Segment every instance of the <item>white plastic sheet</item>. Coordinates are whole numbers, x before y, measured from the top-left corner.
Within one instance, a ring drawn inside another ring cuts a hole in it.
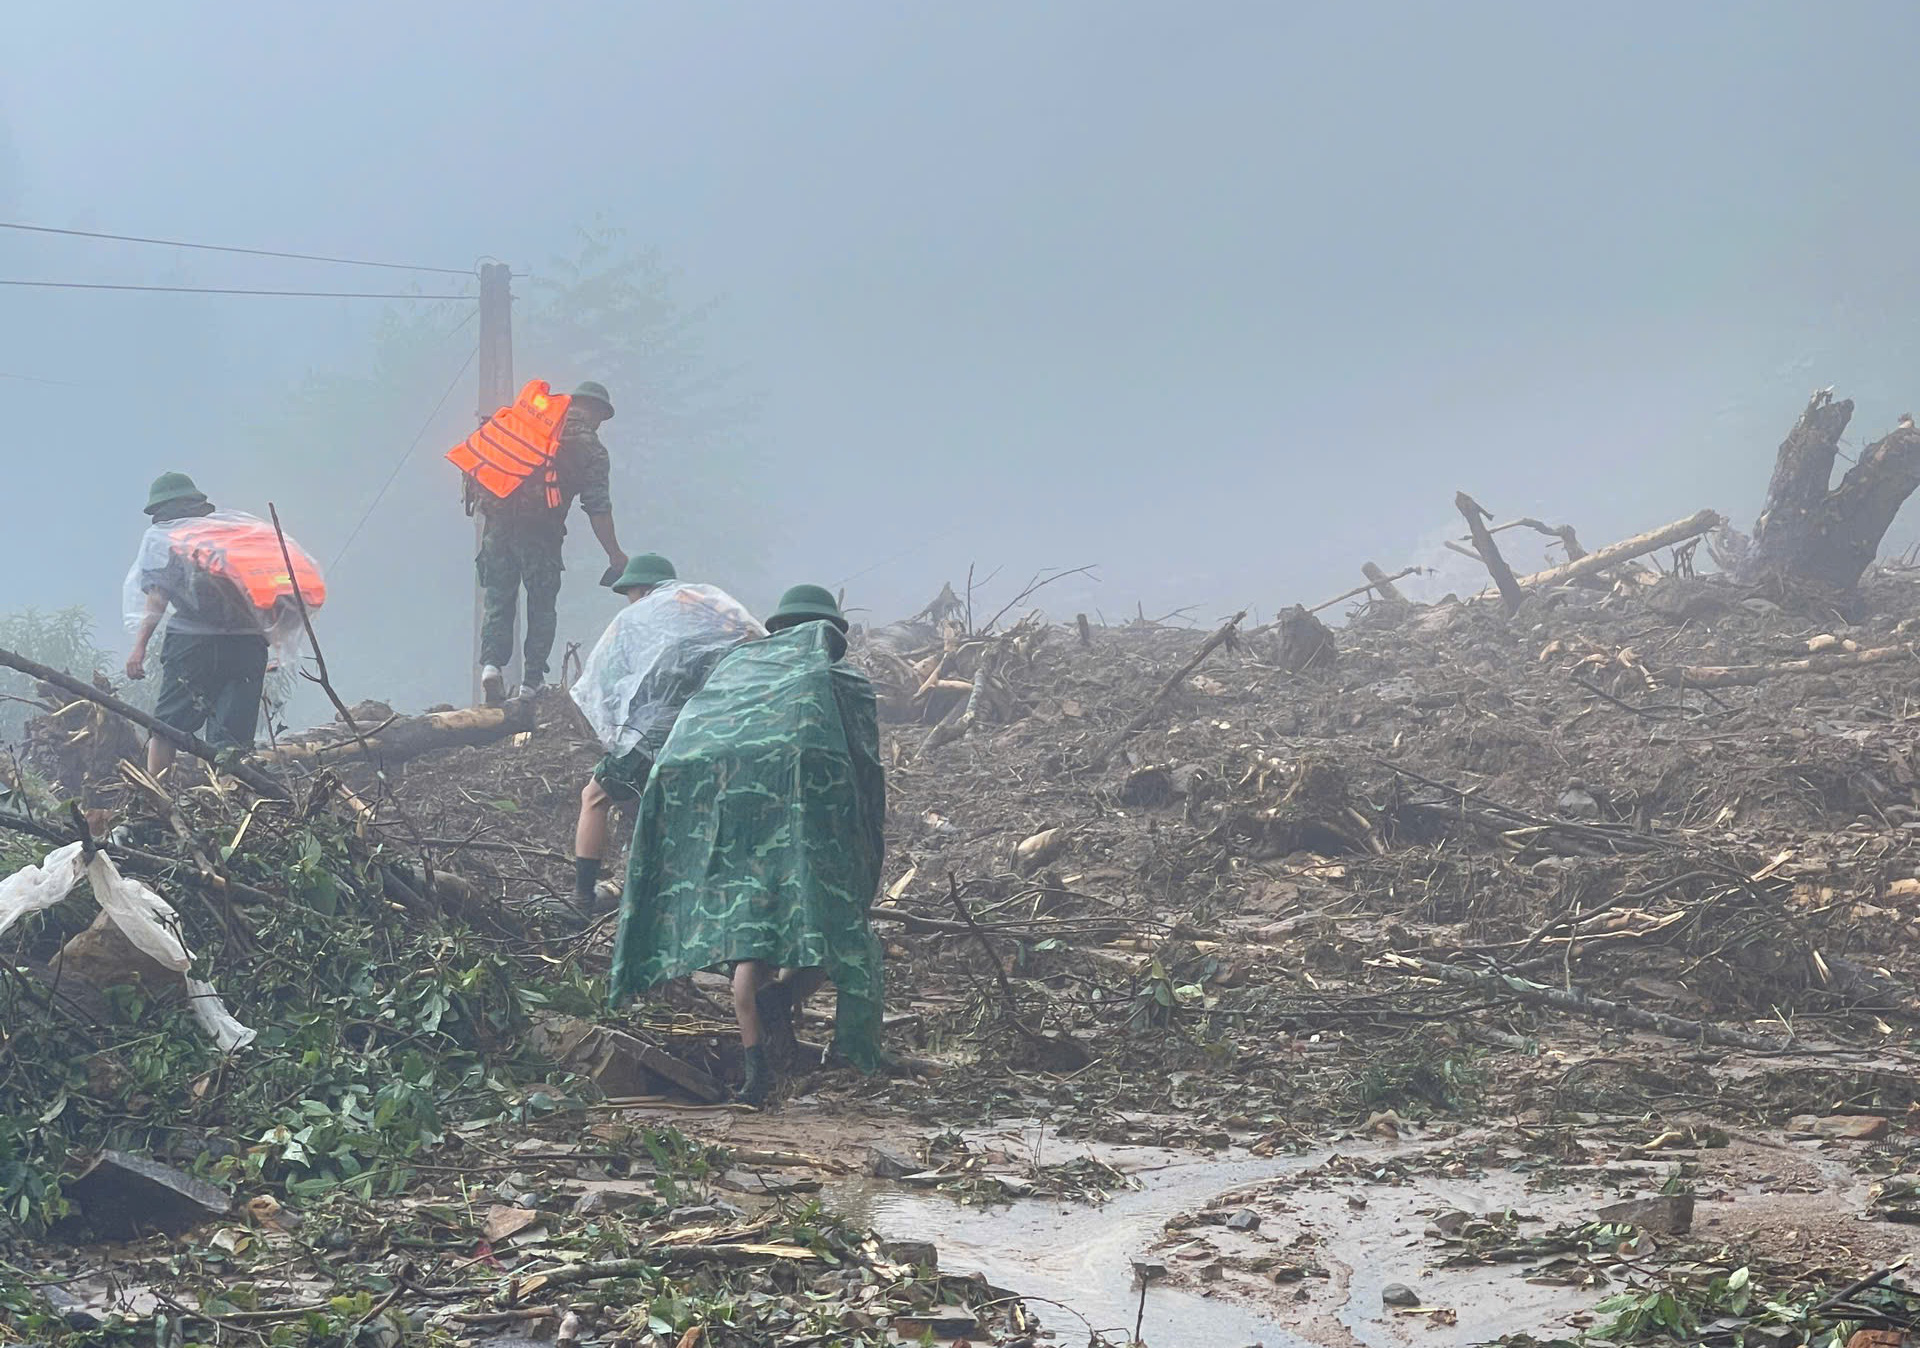
[[[64,898],[80,880],[84,869],[81,842],[74,842],[63,846],[48,854],[41,865],[29,865],[0,881],[0,933],[4,933],[17,919],[51,906]]]
[[[106,853],[97,851],[91,862],[85,861],[80,841],[53,850],[39,866],[29,865],[0,881],[0,934],[26,914],[49,907],[66,897],[84,874],[96,900],[129,942],[167,969],[184,973],[191,965],[191,955],[180,936],[178,915],[164,899],[140,882],[122,875]],[[224,1053],[250,1045],[257,1033],[232,1016],[211,984],[190,977],[186,982],[191,1010],[196,1020]]]
[[[765,629],[740,603],[716,587],[671,581],[621,610],[597,643],[570,693],[605,749],[618,755],[637,749],[656,757],[683,706],[700,688],[719,660],[742,643],[766,636]]]

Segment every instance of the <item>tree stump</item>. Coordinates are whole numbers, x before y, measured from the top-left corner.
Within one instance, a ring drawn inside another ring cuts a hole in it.
[[[1275,619],[1272,658],[1275,664],[1290,672],[1299,673],[1311,668],[1326,668],[1337,659],[1337,650],[1332,633],[1314,616],[1298,604],[1281,612]]]
[[[1876,556],[1882,540],[1904,502],[1920,485],[1920,435],[1908,417],[1886,436],[1867,447],[1836,487],[1831,485],[1833,465],[1855,406],[1851,400],[1834,400],[1830,388],[1816,392],[1779,449],[1764,508],[1757,521],[1742,576],[1751,580],[1774,578],[1810,581],[1838,590],[1852,590]]]

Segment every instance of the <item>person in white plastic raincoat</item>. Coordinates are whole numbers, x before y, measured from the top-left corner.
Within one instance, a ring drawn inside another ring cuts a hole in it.
[[[170,471],[155,479],[145,511],[152,519],[125,583],[123,608],[135,640],[124,671],[130,680],[144,679],[150,643],[164,618],[167,630],[159,654],[162,679],[154,714],[162,723],[192,734],[206,727],[206,739],[216,747],[253,747],[271,648],[283,664],[294,657],[301,625],[291,586],[297,580],[309,609],[317,609],[325,598],[324,585],[310,557],[288,540],[294,564],[290,573],[272,525],[244,513],[217,510],[186,474]],[[148,742],[147,770],[157,776],[174,762],[175,745],[156,734]]]
[[[610,815],[615,801],[637,801],[643,793],[652,764],[680,712],[722,657],[740,644],[766,636],[765,630],[741,604],[716,587],[679,582],[672,563],[656,553],[634,555],[611,586],[628,601],[594,648],[570,694],[606,751],[582,790],[575,840],[575,904],[588,915],[602,908],[596,889],[608,848]]]

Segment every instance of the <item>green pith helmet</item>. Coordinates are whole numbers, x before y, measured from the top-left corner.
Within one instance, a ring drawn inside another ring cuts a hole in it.
[[[848,623],[831,592],[819,585],[801,584],[790,588],[782,596],[778,607],[764,624],[770,634],[809,620],[825,620],[831,622],[843,633],[848,630]]]
[[[166,472],[158,476],[151,485],[149,500],[143,512],[151,515],[164,506],[177,501],[186,500],[203,504],[207,499],[188,475],[178,472]]]
[[[635,588],[657,585],[677,579],[677,572],[669,560],[657,553],[643,553],[630,557],[623,571],[611,588],[617,592],[624,594]]]
[[[589,399],[599,402],[603,407],[607,418],[614,416],[614,408],[605,385],[597,381],[587,380],[578,384],[571,394],[573,400]]]

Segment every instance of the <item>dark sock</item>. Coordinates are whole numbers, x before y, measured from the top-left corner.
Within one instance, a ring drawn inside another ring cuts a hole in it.
[[[601,859],[575,856],[576,877],[575,893],[578,898],[591,902],[595,896],[595,889],[602,866]]]

